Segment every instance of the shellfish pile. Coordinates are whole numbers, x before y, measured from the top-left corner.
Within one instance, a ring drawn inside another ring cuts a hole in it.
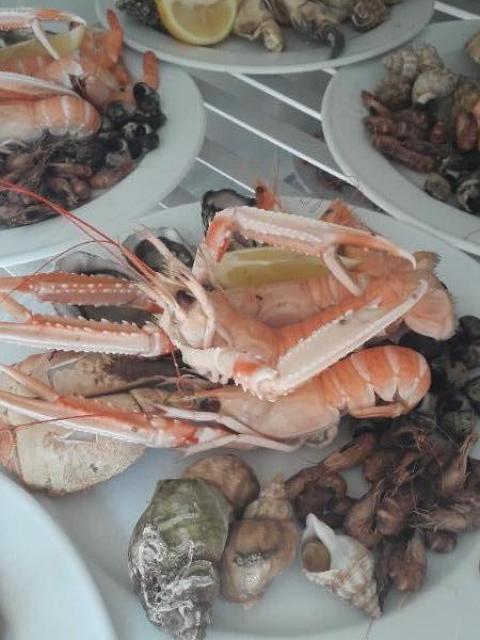
[[[70,31],[47,37],[39,26],[38,41],[34,40],[29,29],[8,30],[8,18],[3,46],[0,50],[0,180],[21,186],[65,208],[74,209],[86,203],[103,190],[110,188],[130,173],[147,153],[158,147],[160,142],[158,131],[166,121],[157,91],[158,81],[158,63],[151,52],[144,53],[142,82],[135,82],[122,60],[123,32],[114,12],[109,11],[110,30],[84,26],[81,18],[71,15]],[[0,194],[0,227],[15,227],[35,223],[55,215],[53,209],[25,194],[3,190]],[[28,9],[5,9],[0,12],[0,22],[3,13],[16,12],[18,25],[42,20],[42,10]],[[55,20],[66,20],[69,15],[52,9]],[[55,51],[57,44],[63,53]]]
[[[268,51],[278,53],[285,49],[285,38],[281,27],[291,27],[307,38],[330,47],[332,59],[339,56],[345,48],[345,38],[341,25],[348,23],[357,31],[364,32],[372,30],[389,18],[391,7],[402,0],[324,0],[320,2],[289,0],[271,0],[267,3],[260,0],[240,0],[233,30],[234,35],[253,41],[260,40]],[[131,17],[153,28],[164,29],[154,0],[117,0],[117,7],[125,12]]]
[[[407,47],[386,56],[383,61],[387,74],[372,92],[362,91],[362,101],[370,114],[363,120],[373,146],[385,156],[404,165],[414,171],[427,174],[424,184],[425,191],[437,200],[448,201],[471,214],[480,215],[480,118],[480,81],[462,76],[447,68],[435,47],[426,43]],[[465,51],[475,62],[479,61],[479,34],[467,41]]]
[[[287,493],[291,497],[298,519],[307,525],[306,541],[319,539],[324,546],[331,535],[329,528],[339,530],[370,550],[375,561],[375,576],[381,607],[389,589],[394,586],[400,592],[413,592],[420,588],[426,576],[428,558],[426,552],[449,553],[456,548],[458,535],[480,529],[480,461],[471,454],[479,438],[478,427],[480,423],[479,379],[475,372],[480,363],[477,348],[480,320],[466,315],[460,321],[459,329],[453,338],[443,342],[424,339],[413,333],[404,334],[403,343],[413,346],[429,358],[432,364],[433,380],[430,394],[418,408],[407,416],[391,420],[363,420],[349,421],[354,438],[338,451],[333,452],[318,464],[301,471],[287,481]],[[360,498],[349,497],[347,484],[341,473],[358,467],[369,488]],[[319,583],[309,566],[310,555],[305,560],[307,577]],[[306,548],[309,554],[322,555],[322,546],[316,542],[317,549]]]

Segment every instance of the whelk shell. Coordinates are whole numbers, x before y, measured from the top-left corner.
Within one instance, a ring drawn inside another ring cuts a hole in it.
[[[380,618],[381,612],[377,592],[377,586],[374,577],[374,559],[371,552],[358,542],[349,536],[338,534],[312,514],[308,514],[306,522],[306,527],[302,541],[302,556],[304,573],[309,580],[325,587],[330,591],[362,611],[371,618]],[[314,550],[311,544],[316,541],[320,541],[328,551],[320,555],[320,545]],[[315,558],[312,562],[313,551],[315,551]],[[325,562],[329,555],[331,562]]]

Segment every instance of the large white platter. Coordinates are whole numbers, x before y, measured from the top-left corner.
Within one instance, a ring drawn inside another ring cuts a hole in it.
[[[146,155],[132,173],[116,185],[85,205],[75,210],[75,215],[105,231],[112,232],[126,221],[144,215],[181,182],[193,164],[203,142],[206,124],[206,117],[201,96],[193,80],[181,69],[168,65],[161,65],[159,93],[167,120],[166,124],[159,130],[160,144],[158,148]],[[79,240],[79,232],[69,222],[59,217],[55,217],[36,224],[12,229],[0,229],[0,268],[42,259],[67,248]],[[141,55],[125,49],[124,55],[127,65],[136,77],[140,77]]]
[[[399,5],[394,7],[388,20],[378,27],[369,32],[362,34],[349,27],[343,27],[346,38],[346,46],[342,55],[331,61],[328,47],[317,44],[296,33],[291,29],[285,29],[286,43],[285,51],[275,54],[267,52],[260,41],[252,42],[232,35],[219,45],[208,47],[201,47],[185,45],[166,34],[161,33],[130,18],[123,11],[117,11],[125,31],[125,42],[131,47],[140,51],[150,49],[156,53],[160,59],[194,68],[220,72],[259,74],[279,74],[304,72],[346,65],[378,55],[411,39],[427,25],[433,13],[433,0],[403,0]],[[106,9],[115,5],[114,0],[96,0],[97,16],[104,23]]]
[[[246,612],[240,607],[219,601],[214,608],[212,625],[207,637],[217,640],[261,640],[300,638],[334,640],[370,639],[375,640],[402,640],[420,637],[424,640],[472,639],[476,637],[478,626],[480,534],[461,536],[456,552],[446,556],[429,554],[428,577],[420,592],[401,604],[394,598],[389,601],[385,615],[369,629],[369,623],[364,617],[303,578],[298,564],[276,580],[261,603],[253,610]],[[89,564],[108,606],[121,640],[167,638],[147,622],[143,610],[132,591],[126,563],[126,551],[133,526],[151,498],[156,483],[160,478],[178,477],[186,464],[175,452],[149,451],[139,462],[121,476],[80,494],[59,498],[41,498],[42,502],[62,525]],[[480,315],[480,299],[472,294],[472,283],[480,279],[480,266],[474,260],[431,235],[381,214],[359,210],[362,219],[374,229],[410,250],[426,249],[437,252],[441,258],[438,273],[454,295],[459,314],[471,313]],[[261,480],[267,480],[280,471],[289,475],[325,455],[309,448],[287,455],[266,451],[239,454],[253,465]],[[147,227],[174,226],[191,242],[197,242],[201,234],[200,205],[189,205],[150,215],[140,222]],[[309,200],[289,202],[285,198],[285,210],[309,214],[323,210],[329,203]],[[23,358],[27,351],[2,345],[2,361]],[[349,492],[358,496],[365,490],[357,476],[349,476]],[[473,454],[480,457],[480,447]],[[342,443],[341,436],[334,446]]]
[[[383,157],[370,143],[367,132],[362,122],[366,112],[360,100],[361,89],[372,90],[384,75],[384,69],[380,58],[340,70],[329,84],[324,96],[322,108],[323,131],[332,155],[345,174],[354,178],[367,197],[392,215],[417,225],[447,240],[463,250],[480,256],[480,218],[467,213],[448,204],[439,202],[426,194],[422,187],[426,175],[416,173]],[[472,62],[463,50],[463,45],[469,37],[480,29],[480,20],[455,21],[434,25],[425,30],[415,41],[433,44],[449,67],[456,72],[475,78],[480,78],[480,66]]]
[[[30,495],[0,473],[0,508],[1,516],[0,539],[0,635],[3,640],[87,640],[115,640],[116,636],[102,601],[92,579],[67,537]]]

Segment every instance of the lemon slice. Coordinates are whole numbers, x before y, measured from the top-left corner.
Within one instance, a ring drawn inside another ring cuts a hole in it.
[[[26,40],[6,47],[0,48],[0,65],[5,63],[13,59],[17,60],[46,54],[46,50],[40,42],[36,39]],[[73,52],[79,48],[86,30],[86,25],[79,25],[66,32],[48,36],[48,40],[61,56],[65,56]]]
[[[163,24],[172,36],[188,44],[197,45],[210,45],[218,43],[225,39],[230,33],[233,27],[237,11],[237,0],[155,0]]]
[[[314,257],[304,256],[289,251],[271,247],[258,247],[260,248],[244,249],[228,252],[216,268],[216,275],[220,284],[226,288],[258,286],[264,284],[288,281],[301,280],[313,276],[320,276],[326,273],[326,268],[321,260]]]

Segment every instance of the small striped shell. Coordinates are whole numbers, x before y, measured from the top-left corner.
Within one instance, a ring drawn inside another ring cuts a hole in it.
[[[330,569],[323,571],[315,572],[307,571],[304,566],[304,573],[309,580],[325,587],[330,591],[362,611],[371,618],[380,618],[381,612],[377,592],[377,586],[374,577],[374,559],[372,554],[362,545],[351,537],[338,534],[314,515],[309,513],[306,520],[306,528],[302,540],[302,546],[311,541],[316,539],[321,541],[327,549],[331,557]]]

